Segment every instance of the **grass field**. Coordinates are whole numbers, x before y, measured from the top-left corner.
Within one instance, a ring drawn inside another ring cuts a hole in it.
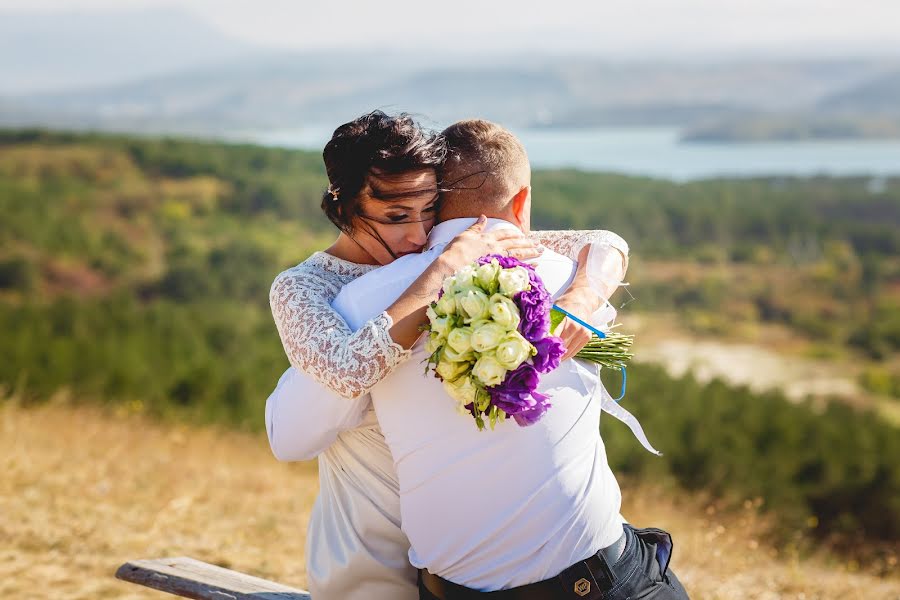
[[[318,488],[314,463],[282,464],[272,458],[264,437],[215,428],[198,428],[160,424],[136,415],[75,406],[59,401],[31,409],[7,400],[0,404],[0,596],[11,598],[38,597],[163,599],[164,595],[113,579],[117,566],[128,559],[185,555],[304,588],[304,529]],[[865,566],[844,562],[825,554],[803,558],[789,551],[777,551],[764,542],[767,523],[750,500],[741,511],[724,512],[700,496],[673,497],[644,483],[623,485],[623,515],[637,526],[660,526],[672,532],[676,543],[673,566],[694,599],[731,599],[900,598],[900,578],[895,557],[889,558],[888,578],[871,575]]]

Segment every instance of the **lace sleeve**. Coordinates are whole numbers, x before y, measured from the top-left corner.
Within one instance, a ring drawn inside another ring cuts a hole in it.
[[[390,339],[389,330],[394,323],[385,311],[365,324],[357,332],[352,332],[338,313],[332,309],[330,302],[336,297],[341,285],[320,273],[305,269],[300,265],[280,274],[274,281],[270,291],[270,304],[279,334],[290,364],[340,396],[355,399],[365,394],[411,354]]]
[[[550,230],[546,231],[532,231],[530,237],[554,251],[576,261],[581,250],[586,244],[605,245],[616,249],[621,252],[624,262],[624,271],[627,272],[629,252],[629,247],[626,241],[614,232],[606,230]]]

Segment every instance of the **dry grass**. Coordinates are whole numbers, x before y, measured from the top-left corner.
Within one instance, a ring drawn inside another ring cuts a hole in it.
[[[283,465],[272,459],[264,437],[208,428],[190,428],[161,425],[136,416],[107,414],[93,408],[54,405],[25,409],[8,402],[0,404],[0,541],[0,597],[132,598],[161,599],[161,594],[113,579],[117,565],[132,558],[187,555],[300,587],[305,585],[303,550],[306,522],[317,489],[314,464]],[[758,540],[766,526],[751,505],[740,514],[718,514],[698,497],[664,498],[647,486],[625,488],[625,515],[637,525],[657,525],[671,530],[677,542],[673,566],[695,598],[900,598],[900,580],[850,572],[847,566],[823,557],[808,562],[776,553]]]

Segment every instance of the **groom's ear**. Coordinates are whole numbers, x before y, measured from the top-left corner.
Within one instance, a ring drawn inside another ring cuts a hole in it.
[[[513,196],[511,205],[514,216],[520,228],[527,232],[530,226],[530,186],[524,186]]]

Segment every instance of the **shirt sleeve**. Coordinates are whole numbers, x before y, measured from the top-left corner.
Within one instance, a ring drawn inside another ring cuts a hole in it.
[[[290,364],[338,396],[354,400],[364,395],[396,367],[410,356],[410,352],[392,340],[388,332],[394,323],[386,312],[381,312],[354,332],[330,304],[339,290],[339,285],[316,272],[302,269],[302,265],[281,273],[274,281],[270,291],[270,304],[277,329]]]
[[[266,428],[271,450],[277,459],[283,461],[298,461],[312,459],[330,446],[335,440],[340,432],[357,427],[362,422],[371,402],[370,394],[365,394],[353,400],[342,398],[307,375],[290,366],[280,378],[276,387],[266,401]]]
[[[447,244],[440,244],[424,252],[403,256],[386,265],[381,266],[357,278],[343,286],[332,303],[332,307],[344,320],[352,330],[356,330],[373,317],[385,311],[399,299],[416,280],[440,255]]]

